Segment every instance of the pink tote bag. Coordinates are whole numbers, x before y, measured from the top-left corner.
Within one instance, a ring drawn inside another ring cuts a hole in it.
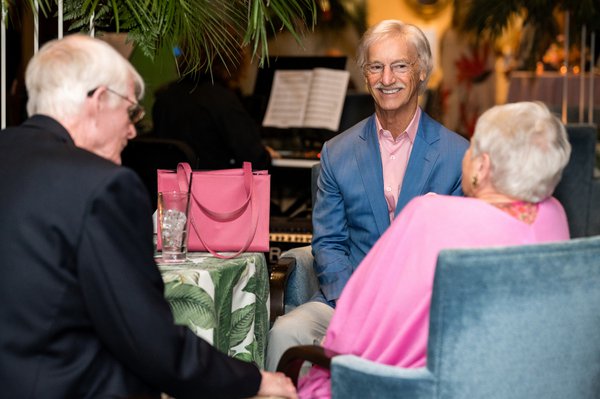
[[[188,163],[180,163],[176,171],[158,169],[157,174],[158,191],[188,191],[191,178],[191,191],[188,233],[188,251],[208,252],[220,258],[233,258],[244,252],[267,252],[269,248],[270,184],[270,176],[267,171],[252,171],[251,163],[244,161],[243,168],[208,171],[192,171]],[[157,248],[161,248],[160,232],[159,230]],[[218,252],[230,252],[234,254],[222,254]]]

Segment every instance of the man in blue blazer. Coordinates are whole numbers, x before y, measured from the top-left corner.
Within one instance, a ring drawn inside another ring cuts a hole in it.
[[[312,249],[315,259],[314,267],[319,281],[320,290],[312,300],[278,319],[270,332],[267,368],[274,368],[284,350],[293,345],[310,344],[321,339],[324,335],[337,300],[350,276],[373,245],[390,225],[394,218],[412,198],[431,192],[461,196],[461,162],[468,145],[467,140],[436,122],[418,107],[418,96],[425,91],[432,68],[432,59],[429,44],[423,33],[415,26],[392,20],[382,22],[368,30],[362,38],[358,51],[358,62],[364,73],[366,83],[375,103],[376,113],[324,144],[321,154],[321,169],[316,200],[313,209],[313,234]]]

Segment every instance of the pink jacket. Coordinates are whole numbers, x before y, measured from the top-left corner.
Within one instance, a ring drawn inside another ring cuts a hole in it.
[[[522,222],[505,212],[478,199],[437,195],[429,195],[413,199],[398,216],[392,225],[378,241],[357,269],[342,292],[324,342],[325,347],[340,353],[357,355],[380,363],[402,367],[423,367],[426,363],[430,300],[437,257],[441,249],[522,245],[570,239],[565,211],[556,199],[550,198],[540,203],[536,220],[530,225]],[[313,366],[308,376],[300,381],[300,397],[327,398],[331,396],[328,371]]]

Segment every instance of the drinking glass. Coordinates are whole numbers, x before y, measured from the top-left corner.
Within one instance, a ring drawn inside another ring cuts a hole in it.
[[[158,218],[162,251],[162,261],[168,263],[179,263],[186,260],[187,252],[189,200],[189,193],[176,191],[158,192]]]

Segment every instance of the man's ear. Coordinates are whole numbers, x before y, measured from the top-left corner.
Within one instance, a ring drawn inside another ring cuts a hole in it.
[[[100,86],[96,88],[91,90],[87,93],[87,97],[94,100],[98,100],[103,96],[104,96],[107,90],[108,89],[104,86]]]
[[[91,116],[94,116],[102,111],[104,104],[103,98],[106,96],[107,90],[103,85],[89,91],[86,99],[88,108],[87,109]]]

